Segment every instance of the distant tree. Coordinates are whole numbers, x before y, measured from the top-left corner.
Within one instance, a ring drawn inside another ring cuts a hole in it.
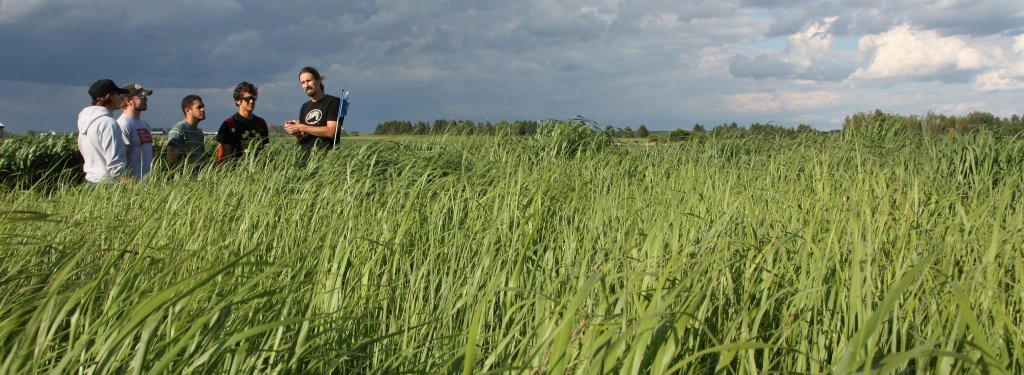
[[[644,124],[640,124],[638,128],[636,134],[637,137],[644,138],[648,137],[650,134],[647,128]]]
[[[610,137],[615,137],[616,135],[616,131],[614,127],[610,125],[607,125],[605,129],[605,133]]]
[[[467,121],[460,121],[458,129],[458,133],[464,135],[471,135],[475,134],[475,125],[473,121],[465,120]]]
[[[493,135],[494,133],[494,127],[491,123],[490,121],[486,121],[486,122],[478,124],[476,134],[481,135]]]
[[[411,122],[407,121],[402,121],[399,125],[398,133],[404,135],[413,134],[413,126]]]
[[[682,141],[690,137],[690,132],[682,129],[676,129],[669,133],[668,140],[671,142],[677,142]]]
[[[704,133],[705,131],[705,130],[704,126],[698,123],[694,125],[693,130],[694,133]]]
[[[495,135],[512,135],[512,123],[508,122],[508,120],[499,120],[495,125]]]
[[[436,119],[433,123],[430,130],[430,134],[437,135],[443,134],[447,127],[447,121],[440,119]]]
[[[27,131],[26,134],[29,137],[36,137],[38,136],[38,132],[36,131],[37,130],[31,129]]]
[[[733,122],[729,124],[724,124],[724,123],[713,128],[711,132],[712,135],[719,136],[728,134],[741,133],[745,130],[741,129],[736,122]]]
[[[426,123],[422,121],[418,121],[414,127],[413,128],[413,134],[418,135],[426,135],[428,132],[428,128]]]
[[[635,137],[634,131],[633,131],[631,127],[627,126],[628,127],[623,128],[620,134],[621,137],[626,138],[631,138]]]
[[[520,128],[521,133],[519,134],[526,136],[535,135],[539,126],[539,122],[530,120],[532,121],[521,121],[522,125]]]
[[[533,120],[531,120],[529,129],[530,131],[529,135],[535,135],[538,131],[539,128],[541,124],[540,122]]]
[[[520,135],[524,134],[522,131],[523,125],[520,121],[515,121],[509,126],[509,130],[511,135]]]

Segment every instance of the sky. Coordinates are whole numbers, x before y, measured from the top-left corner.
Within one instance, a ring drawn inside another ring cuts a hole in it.
[[[250,0],[0,0],[0,120],[10,132],[72,132],[80,109],[89,105],[88,85],[105,77],[122,84],[135,81],[155,91],[142,118],[153,127],[168,128],[183,118],[179,102],[187,94],[200,94],[207,107],[207,119],[199,127],[212,132],[236,110],[231,92],[237,83],[248,80],[260,89],[255,113],[275,125],[296,117],[306,97],[298,82],[298,71],[306,65],[320,69],[328,93],[350,90],[351,108],[343,126],[349,131],[371,132],[381,121],[455,119],[479,121],[569,119],[582,115],[603,126],[673,130],[735,122],[743,126],[756,122],[792,127],[805,123],[821,130],[840,129],[845,116],[877,110],[904,115],[990,113],[1004,118],[1024,111],[1024,0],[643,0],[527,0],[505,1],[441,0]]]

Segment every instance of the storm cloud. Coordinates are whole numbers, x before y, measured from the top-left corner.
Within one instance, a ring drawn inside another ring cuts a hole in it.
[[[807,123],[822,129],[836,129],[845,115],[877,108],[909,115],[934,111],[983,110],[1002,116],[1020,112],[1017,101],[1024,87],[1023,46],[1024,3],[1013,1],[906,0],[889,2],[733,0],[720,1],[536,0],[513,2],[454,0],[360,1],[170,0],[161,2],[42,0],[1,0],[0,9],[0,120],[12,131],[73,131],[74,115],[88,103],[87,86],[98,78],[111,78],[119,83],[140,82],[156,91],[144,118],[154,127],[167,127],[180,119],[179,101],[185,94],[202,94],[209,108],[204,128],[213,128],[234,111],[230,88],[242,80],[255,83],[261,90],[256,112],[274,124],[295,117],[305,98],[297,83],[297,70],[306,65],[317,67],[326,77],[328,91],[351,90],[353,105],[345,126],[352,131],[371,131],[379,121],[451,118],[478,120],[569,118],[580,114],[606,125],[671,129],[731,122]]]

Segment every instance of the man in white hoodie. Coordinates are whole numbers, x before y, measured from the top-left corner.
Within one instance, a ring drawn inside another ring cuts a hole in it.
[[[120,180],[130,183],[133,181],[131,172],[126,162],[124,151],[124,143],[121,130],[113,116],[113,111],[119,107],[127,91],[119,87],[112,81],[108,79],[101,79],[92,84],[88,90],[92,100],[91,106],[85,108],[80,112],[77,123],[78,131],[78,145],[84,160],[83,168],[87,182],[91,185],[110,183]]]

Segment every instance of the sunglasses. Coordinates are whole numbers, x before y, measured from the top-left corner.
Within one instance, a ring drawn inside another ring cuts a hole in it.
[[[257,100],[257,96],[248,96],[240,98],[241,101],[255,102]]]

